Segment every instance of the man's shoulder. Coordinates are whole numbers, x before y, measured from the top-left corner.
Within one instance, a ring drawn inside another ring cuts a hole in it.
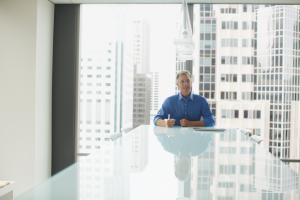
[[[200,95],[196,94],[193,93],[193,98],[198,101],[207,101],[206,98]]]
[[[178,98],[179,94],[175,94],[175,95],[170,96],[166,98],[166,100],[171,101],[171,100],[175,100],[179,98],[179,96]]]

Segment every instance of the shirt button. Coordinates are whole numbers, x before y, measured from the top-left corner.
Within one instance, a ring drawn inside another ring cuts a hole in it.
[[[186,112],[185,113],[186,115]]]
[[[185,103],[185,105],[186,105],[186,104]]]

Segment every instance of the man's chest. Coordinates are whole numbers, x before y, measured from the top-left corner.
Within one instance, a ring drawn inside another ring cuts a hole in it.
[[[197,102],[187,101],[181,101],[177,102],[172,105],[170,105],[170,117],[176,119],[176,118],[192,120],[199,120],[201,113],[201,105],[195,103]]]

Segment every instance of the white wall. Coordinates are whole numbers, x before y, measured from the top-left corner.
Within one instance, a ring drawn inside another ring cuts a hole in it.
[[[28,189],[38,182],[43,180],[51,175],[51,120],[52,66],[52,49],[54,9],[54,5],[46,0],[32,0],[28,1],[20,0],[0,0],[0,87],[0,180],[7,180],[16,181],[16,195],[20,194]]]

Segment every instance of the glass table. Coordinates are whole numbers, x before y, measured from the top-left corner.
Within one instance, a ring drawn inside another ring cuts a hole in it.
[[[197,132],[190,128],[175,127],[169,128],[144,125],[133,130],[114,141],[110,142],[99,150],[88,156],[81,157],[77,163],[64,170],[20,196],[16,199],[98,199],[109,200],[113,199],[150,200],[182,199],[186,197],[194,200],[224,200],[247,199],[279,200],[284,199],[299,199],[299,187],[298,164],[287,165],[276,158],[260,145],[252,141],[237,129],[228,129],[224,132]]]

